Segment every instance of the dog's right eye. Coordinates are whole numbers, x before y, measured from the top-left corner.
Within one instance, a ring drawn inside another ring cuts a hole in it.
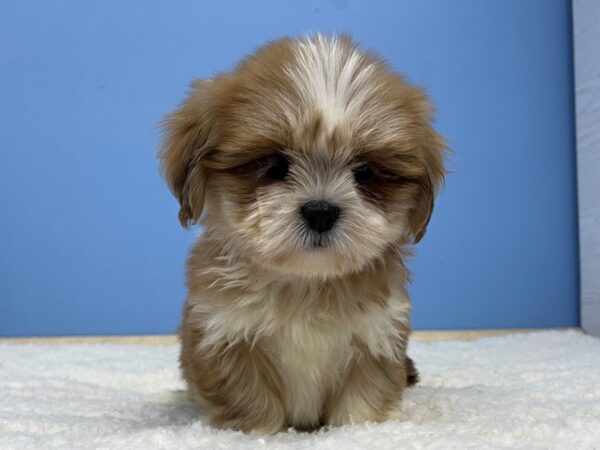
[[[265,174],[266,178],[276,181],[280,181],[284,179],[287,175],[289,170],[289,163],[286,157],[280,154],[281,155],[277,155],[271,163]]]
[[[375,176],[375,175],[370,165],[365,163],[361,165],[354,170],[354,175],[355,181],[359,184],[365,184],[372,180]]]

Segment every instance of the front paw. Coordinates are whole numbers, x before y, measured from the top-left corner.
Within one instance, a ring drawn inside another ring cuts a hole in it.
[[[330,410],[326,422],[330,426],[339,426],[353,424],[358,424],[368,422],[380,422],[386,419],[386,415],[375,409],[362,398],[354,397],[356,398],[345,398],[340,403]]]
[[[339,426],[359,424],[370,422],[378,423],[387,421],[400,420],[402,416],[401,412],[396,409],[386,411],[361,411],[343,412],[334,414],[327,420],[326,425],[335,427]]]
[[[375,392],[368,400],[364,397],[355,393],[343,396],[336,404],[330,406],[327,416],[326,424],[332,426],[338,426],[370,422],[374,422],[378,423],[390,420],[400,420],[402,415],[400,410],[398,401],[373,401],[377,394]]]
[[[229,409],[222,408],[218,411],[214,413],[211,419],[211,425],[218,428],[239,430],[247,433],[266,434],[275,434],[286,429],[287,427],[285,416],[283,409],[280,405],[276,406],[272,405],[269,409],[265,408],[261,411],[255,411],[251,413],[243,413]]]

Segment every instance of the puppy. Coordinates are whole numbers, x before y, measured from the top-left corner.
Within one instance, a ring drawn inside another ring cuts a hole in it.
[[[187,298],[181,330],[181,371],[193,394],[210,406],[212,425],[251,432],[274,433],[289,427],[305,429],[395,418],[404,387],[418,376],[406,353],[410,306],[405,286],[409,278],[404,262],[411,245],[423,238],[444,173],[443,159],[444,141],[431,127],[432,109],[423,91],[407,83],[375,55],[358,49],[349,38],[317,35],[298,40],[284,39],[266,45],[241,62],[233,72],[194,82],[186,101],[164,120],[164,139],[160,152],[162,174],[181,205],[179,219],[185,228],[200,221],[205,227],[187,262]]]

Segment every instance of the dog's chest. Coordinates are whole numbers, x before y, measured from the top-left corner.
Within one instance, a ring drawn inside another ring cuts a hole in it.
[[[284,405],[288,416],[288,421],[293,424],[306,425],[317,423],[326,401],[333,389],[339,388],[343,385],[347,371],[355,361],[358,341],[373,354],[391,357],[398,336],[398,323],[408,321],[408,313],[407,304],[398,296],[384,306],[373,306],[335,317],[329,315],[319,316],[312,316],[309,311],[304,311],[281,322],[277,330],[269,339],[275,363],[282,379]]]
[[[351,328],[345,323],[330,324],[309,323],[299,318],[289,322],[270,338],[270,346],[273,352],[273,360],[281,376],[282,381],[284,406],[290,423],[300,425],[317,424],[328,393],[334,384],[339,382],[353,355],[352,342],[353,335]]]

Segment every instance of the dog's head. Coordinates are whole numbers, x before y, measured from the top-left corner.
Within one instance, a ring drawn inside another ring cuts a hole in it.
[[[389,70],[385,63],[373,55],[360,50],[347,38],[316,36],[300,40],[285,39],[267,45],[243,61],[233,72],[194,83],[192,91],[182,105],[165,120],[165,137],[161,151],[163,174],[181,205],[179,217],[184,226],[198,222],[202,215],[208,231],[244,257],[262,267],[300,276],[330,277],[358,270],[380,257],[391,247],[419,241],[423,235],[431,215],[435,195],[444,177],[443,157],[444,141],[431,127],[431,107],[423,92]]]

